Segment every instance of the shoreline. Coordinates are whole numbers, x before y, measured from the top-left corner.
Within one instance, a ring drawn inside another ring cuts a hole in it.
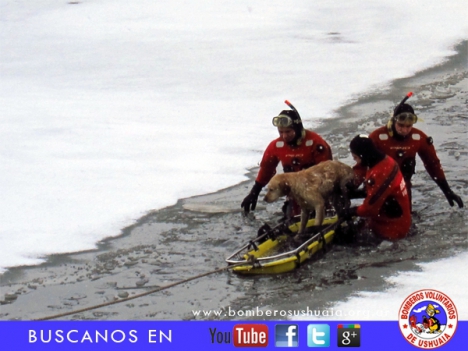
[[[176,204],[147,214],[130,226],[123,228],[120,235],[107,238],[97,243],[97,249],[80,252],[47,256],[47,261],[39,265],[15,267],[11,268],[0,277],[0,302],[2,306],[0,320],[38,318],[122,298],[115,287],[158,284],[163,285],[222,266],[231,247],[238,246],[265,221],[270,221],[278,209],[259,203],[255,212],[255,218],[242,218],[240,214],[240,203],[250,188],[259,168],[252,168],[245,174],[248,180],[213,193],[178,200]],[[393,106],[410,90],[422,96],[437,86],[464,84],[456,93],[468,97],[467,40],[456,46],[457,54],[448,58],[446,62],[418,73],[412,77],[396,79],[386,91],[360,97],[350,104],[337,109],[337,118],[321,120],[315,130],[331,144],[334,157],[351,164],[347,143],[354,135],[373,129],[382,123],[388,116],[389,107]],[[244,296],[249,294],[251,280],[245,280],[228,275],[227,280],[236,280],[237,286],[226,285],[225,281],[205,278],[213,289],[208,303],[192,296],[206,296],[205,284],[191,283],[191,293],[186,287],[175,288],[182,291],[151,297],[149,305],[154,307],[153,312],[145,312],[146,306],[135,303],[131,308],[125,303],[103,312],[94,311],[66,318],[77,319],[170,319],[191,318],[187,314],[187,306],[224,306],[235,301],[242,305]],[[442,111],[446,100],[441,89],[441,99],[419,98],[409,102],[422,114],[440,103]],[[173,313],[158,309],[158,305],[168,303],[164,296],[171,296]],[[454,139],[442,132],[435,140],[436,146]],[[338,288],[334,296],[338,300],[349,294],[351,289]],[[409,269],[413,266],[411,262],[399,265],[398,269]],[[432,128],[427,121],[422,129],[426,131],[430,127],[437,131],[437,123]],[[441,160],[446,172],[453,166]],[[434,184],[428,184],[432,192],[438,194]],[[417,180],[414,187],[423,186],[423,180]],[[379,290],[378,282],[382,280],[376,279],[373,283]],[[184,261],[184,255],[189,255],[188,263]],[[453,179],[448,177],[449,183],[454,186]],[[299,299],[289,304],[301,304]],[[414,200],[422,200],[417,195]]]

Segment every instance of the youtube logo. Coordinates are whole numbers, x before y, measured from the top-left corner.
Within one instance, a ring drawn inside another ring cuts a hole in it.
[[[233,331],[233,341],[235,347],[266,347],[268,344],[268,326],[264,324],[239,324],[234,326]]]

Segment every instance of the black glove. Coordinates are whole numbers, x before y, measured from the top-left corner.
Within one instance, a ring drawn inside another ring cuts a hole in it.
[[[445,178],[440,180],[437,180],[436,182],[440,188],[442,190],[450,205],[452,207],[454,206],[454,202],[456,202],[459,208],[463,208],[464,206],[462,199],[452,191]]]
[[[262,188],[262,186],[257,182],[255,182],[255,183],[249,194],[245,197],[241,204],[241,208],[243,208],[246,215],[247,214],[251,211],[255,210],[258,198],[259,195]]]
[[[355,206],[344,210],[342,214],[342,216],[345,220],[349,220],[353,217],[357,216],[357,206]]]

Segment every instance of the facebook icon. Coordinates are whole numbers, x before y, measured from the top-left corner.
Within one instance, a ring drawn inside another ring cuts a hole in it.
[[[308,347],[330,347],[330,328],[328,324],[309,324],[307,330],[307,343]]]
[[[290,324],[277,324],[275,327],[275,347],[298,347],[298,339],[299,341],[298,332],[298,325]]]

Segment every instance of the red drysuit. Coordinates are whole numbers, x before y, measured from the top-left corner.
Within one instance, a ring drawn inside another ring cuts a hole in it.
[[[406,237],[411,225],[411,221],[410,204],[405,182],[396,162],[390,157],[386,156],[385,158],[367,171],[365,178],[366,197],[362,205],[358,206],[357,211],[357,215],[366,219],[369,227],[376,235],[388,240],[397,240]]]

